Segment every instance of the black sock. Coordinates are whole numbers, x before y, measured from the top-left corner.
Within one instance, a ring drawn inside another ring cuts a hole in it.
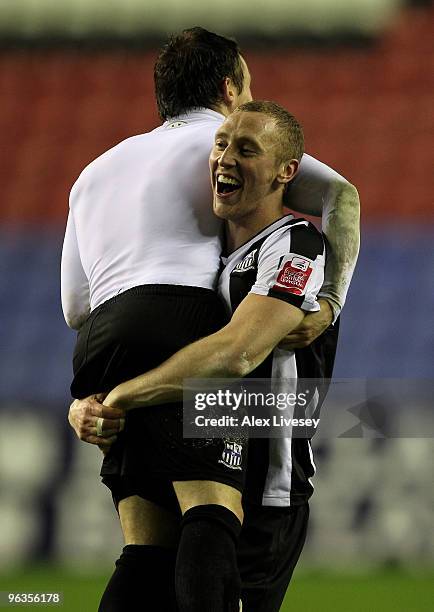
[[[241,527],[239,520],[230,510],[220,505],[201,505],[190,509],[184,515],[181,525],[181,535],[176,563],[175,580],[176,593],[179,612],[238,612],[241,583],[237,566],[236,551],[236,543]]]
[[[148,610],[154,612],[177,612],[174,581],[176,550],[157,546],[139,545],[126,545],[120,557],[116,562],[116,568],[102,596],[98,612],[143,612]]]

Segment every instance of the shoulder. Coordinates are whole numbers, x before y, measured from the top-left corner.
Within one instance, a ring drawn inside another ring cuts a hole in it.
[[[303,255],[308,258],[314,260],[318,255],[322,255],[324,251],[324,240],[320,231],[310,222],[302,218],[296,218],[291,220],[285,225],[277,229],[271,234],[266,239],[261,246],[261,254],[264,255],[269,251],[278,249],[285,253],[291,252]]]
[[[290,229],[291,251],[293,252],[304,255],[310,259],[314,259],[324,251],[324,239],[322,233],[311,223],[303,219],[303,222],[295,225]]]
[[[110,160],[118,156],[119,154],[124,155],[128,150],[133,148],[138,143],[139,143],[149,135],[147,134],[139,134],[127,138],[113,146],[88,163],[81,172],[73,185],[71,191],[71,196],[90,178],[103,166],[107,164]]]
[[[121,169],[130,165],[134,160],[143,159],[143,155],[155,151],[155,142],[152,138],[153,131],[131,136],[121,141],[108,149],[87,164],[81,172],[72,187],[70,193],[70,205],[81,192],[101,180],[105,180],[107,176],[114,176]]]

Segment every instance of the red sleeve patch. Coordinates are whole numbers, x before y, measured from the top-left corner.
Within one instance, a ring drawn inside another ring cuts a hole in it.
[[[312,267],[310,267],[310,261],[299,256],[295,256],[289,261],[285,262],[277,277],[273,290],[285,291],[297,295],[303,295],[307,283],[312,272]]]

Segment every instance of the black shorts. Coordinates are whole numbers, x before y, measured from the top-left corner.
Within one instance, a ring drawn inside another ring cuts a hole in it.
[[[93,311],[79,332],[73,361],[74,377],[71,387],[72,397],[81,398],[94,393],[109,391],[120,383],[156,367],[181,348],[200,338],[213,333],[225,325],[227,318],[224,306],[217,294],[210,290],[192,287],[161,285],[143,285],[129,290],[109,300]],[[182,422],[182,402],[163,405],[141,408],[128,412],[124,429],[104,459],[101,471],[103,482],[109,486],[116,502],[126,496],[125,492],[136,494],[173,510],[177,508],[171,483],[178,480],[213,480],[243,490],[246,445],[234,447],[232,442],[219,439],[183,439]],[[224,459],[233,450],[241,453],[241,463],[232,466]]]
[[[294,570],[299,558],[305,542],[309,513],[308,503],[291,507],[268,507],[244,503],[244,520],[238,545],[238,562],[242,583],[242,592],[243,612],[275,612],[279,611]]]

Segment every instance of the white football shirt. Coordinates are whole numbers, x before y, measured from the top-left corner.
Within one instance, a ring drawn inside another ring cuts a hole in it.
[[[215,132],[224,119],[223,115],[208,109],[201,109],[167,122],[151,132],[129,138],[102,155],[85,168],[73,187],[70,196],[70,207],[62,258],[62,306],[67,323],[74,328],[78,328],[90,311],[115,295],[135,286],[146,284],[168,284],[215,288],[221,250],[220,237],[221,221],[212,213],[212,193],[209,175],[208,160]]]

